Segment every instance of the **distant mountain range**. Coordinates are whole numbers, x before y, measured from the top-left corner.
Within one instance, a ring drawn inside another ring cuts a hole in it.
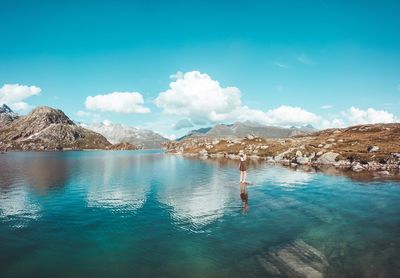
[[[291,137],[295,136],[308,134],[317,131],[314,127],[310,125],[306,125],[301,127],[295,127],[287,128],[272,126],[267,126],[260,124],[248,121],[244,122],[237,122],[228,125],[224,124],[219,124],[212,127],[198,129],[190,131],[188,134],[177,139],[178,142],[184,139],[195,137],[227,138],[242,138],[250,134],[265,138],[282,138]]]
[[[67,149],[132,149],[143,148],[147,149],[156,148],[160,148],[168,139],[151,130],[141,129],[121,124],[106,123],[86,124],[82,123],[76,124],[70,119],[60,110],[48,107],[40,107],[33,109],[27,116],[20,116],[4,104],[0,108],[0,149],[21,150],[44,150]],[[265,126],[257,123],[246,121],[248,122],[238,122],[229,125],[223,124],[214,125],[214,127],[202,128],[191,131],[186,135],[176,140],[179,141],[188,138],[200,137],[221,138],[242,138],[248,135],[255,135],[259,137],[270,138],[282,138],[303,135],[316,131],[315,127],[309,126],[285,128],[272,126]]]
[[[0,110],[0,150],[59,150],[68,148],[73,149],[109,149],[111,145],[106,138],[99,134],[78,126],[71,120],[60,110],[47,107],[39,107],[34,109],[27,116],[19,116],[15,113],[7,106],[3,105]]]
[[[2,104],[4,105],[0,106],[0,126],[8,124],[18,118],[19,118],[19,115],[11,110],[6,104]]]
[[[84,123],[78,124],[82,127],[93,131],[103,135],[105,137],[113,144],[126,142],[140,147],[145,149],[149,149],[160,148],[163,142],[170,141],[159,134],[150,130],[137,128],[121,124],[108,123],[85,124]]]

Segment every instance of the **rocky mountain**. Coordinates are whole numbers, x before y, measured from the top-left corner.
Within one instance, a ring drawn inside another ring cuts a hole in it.
[[[11,110],[6,104],[2,104],[4,105],[0,106],[0,127],[6,125],[19,118],[19,115]]]
[[[137,128],[121,124],[117,124],[106,122],[101,123],[89,124],[80,124],[80,126],[101,134],[108,139],[111,143],[115,144],[122,143],[129,143],[137,146],[141,148],[148,149],[160,148],[162,144],[169,140],[156,133],[150,130],[142,129]]]
[[[71,120],[60,110],[47,107],[38,107],[30,112],[28,115],[19,117],[13,120],[6,125],[0,127],[0,149],[17,150],[44,150],[67,149],[108,149],[111,145],[106,138],[99,134],[78,126]]]
[[[177,141],[192,137],[199,137],[222,138],[242,138],[250,134],[260,137],[265,138],[284,138],[308,134],[317,130],[310,125],[304,126],[299,128],[295,127],[287,128],[271,126],[267,126],[252,122],[248,121],[244,122],[236,122],[233,124],[228,125],[222,124],[216,125],[211,128],[204,128],[196,130],[191,131],[186,135],[182,137],[177,139]]]

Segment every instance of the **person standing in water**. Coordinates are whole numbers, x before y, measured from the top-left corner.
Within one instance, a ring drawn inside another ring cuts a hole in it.
[[[244,151],[240,151],[239,154],[240,162],[239,166],[240,174],[240,183],[246,183],[247,171],[247,157],[245,153],[242,152]]]

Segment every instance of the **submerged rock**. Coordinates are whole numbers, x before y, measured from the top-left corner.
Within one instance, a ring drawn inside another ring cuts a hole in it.
[[[278,249],[272,250],[265,254],[257,256],[258,261],[265,270],[268,277],[309,277],[322,278],[329,264],[325,256],[315,248],[304,242],[304,241],[300,239],[285,245]]]

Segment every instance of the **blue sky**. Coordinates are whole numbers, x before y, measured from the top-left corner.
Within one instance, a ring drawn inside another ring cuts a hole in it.
[[[170,136],[180,136],[190,129],[220,122],[233,122],[237,120],[251,120],[274,125],[298,125],[310,123],[318,127],[341,126],[367,122],[400,121],[400,2],[396,1],[109,1],[0,1],[0,101],[9,104],[23,114],[38,105],[47,105],[61,109],[74,120],[91,122],[104,120],[149,128]],[[92,99],[91,105],[86,102],[90,95]],[[125,95],[111,94],[119,91]]]

